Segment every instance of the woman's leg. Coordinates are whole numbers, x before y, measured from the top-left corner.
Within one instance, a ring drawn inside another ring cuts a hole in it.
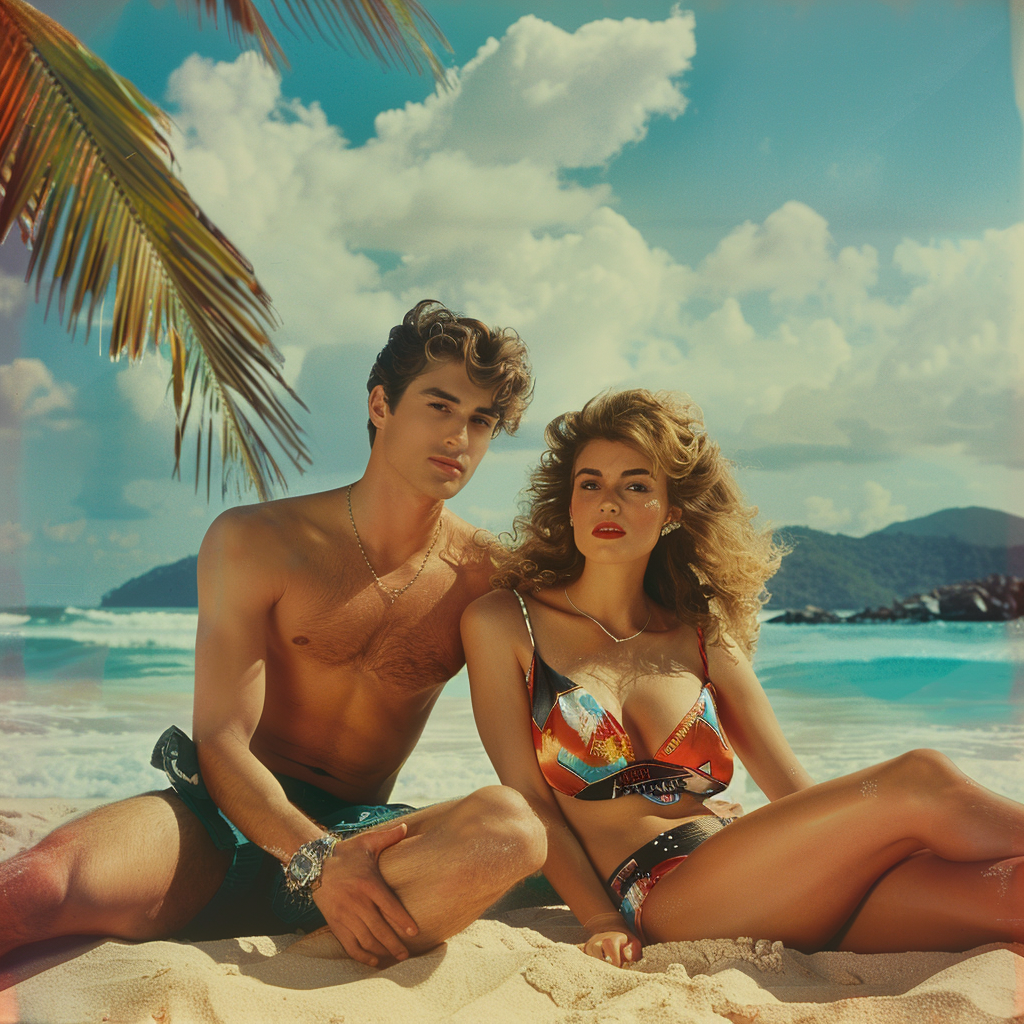
[[[959,951],[994,941],[1020,941],[1024,933],[1024,857],[970,862],[947,861],[926,850],[895,865],[878,880],[830,945],[838,949],[859,952],[890,952],[936,950]]]
[[[839,932],[882,876],[917,852],[927,850],[947,861],[987,861],[974,870],[988,870],[994,861],[1024,856],[1024,807],[974,784],[942,755],[932,751],[914,751],[886,763],[812,787],[751,812],[711,838],[655,887],[643,906],[643,926],[649,941],[746,936],[780,939],[797,949],[821,949]],[[1024,940],[1024,925],[1011,914],[999,914],[983,941]],[[877,887],[879,906],[903,877],[943,877],[915,866],[895,873],[895,882]],[[872,940],[871,916],[864,915],[864,923],[846,937],[852,941]]]

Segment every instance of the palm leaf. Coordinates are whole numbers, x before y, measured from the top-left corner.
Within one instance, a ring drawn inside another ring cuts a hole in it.
[[[300,471],[309,459],[298,426],[279,398],[277,388],[299,401],[280,374],[280,358],[266,334],[275,321],[270,301],[244,257],[206,217],[168,169],[167,116],[126,80],[116,75],[63,28],[21,0],[0,0],[0,242],[18,219],[32,252],[27,273],[39,297],[47,268],[53,265],[46,310],[56,294],[59,317],[74,332],[84,310],[87,337],[96,311],[116,276],[109,348],[111,358],[140,358],[147,344],[169,343],[176,417],[175,472],[179,472],[183,434],[191,416],[196,421],[199,453],[205,432],[208,488],[215,420],[219,422],[222,492],[238,467],[244,476],[235,483],[254,486],[262,500],[285,478],[253,421],[266,430]]]
[[[437,81],[446,85],[445,70],[427,39],[429,35],[442,47],[450,51],[450,46],[439,27],[417,0],[269,0],[271,6],[281,19],[298,27],[309,35],[310,29],[328,40],[344,44],[351,40],[360,51],[368,51],[383,64],[398,62],[421,73],[424,62]],[[201,20],[204,12],[216,23],[222,7],[231,34],[235,37],[255,39],[266,62],[274,66],[285,60],[283,51],[257,9],[255,0],[177,0],[180,9],[194,11]]]

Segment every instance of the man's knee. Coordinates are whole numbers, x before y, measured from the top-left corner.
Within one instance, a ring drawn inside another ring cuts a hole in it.
[[[475,831],[478,839],[488,843],[500,861],[505,862],[517,879],[540,870],[546,858],[546,834],[543,824],[520,793],[506,786],[490,786],[474,792],[462,801],[462,806],[471,830]]]
[[[56,916],[67,901],[70,887],[71,865],[66,851],[54,846],[47,836],[36,846],[19,854],[0,866],[0,886],[5,930],[9,932],[11,946],[35,940],[40,923]]]

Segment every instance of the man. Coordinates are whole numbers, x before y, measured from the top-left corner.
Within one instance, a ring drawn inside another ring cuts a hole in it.
[[[425,300],[409,312],[378,357],[368,383],[371,454],[363,477],[347,488],[228,510],[209,528],[200,550],[193,741],[174,727],[162,735],[153,762],[165,769],[174,789],[113,804],[73,821],[0,867],[0,953],[28,942],[65,934],[104,934],[139,940],[178,934],[198,937],[328,925],[350,956],[373,966],[431,948],[470,923],[514,883],[540,867],[545,855],[544,829],[516,792],[497,786],[418,812],[385,803],[444,683],[464,664],[458,624],[463,609],[490,586],[488,543],[443,505],[467,483],[500,428],[514,432],[531,394],[526,350],[514,332],[492,331],[478,321],[457,317],[438,303]]]

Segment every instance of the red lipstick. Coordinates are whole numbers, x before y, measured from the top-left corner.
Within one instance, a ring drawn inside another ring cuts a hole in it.
[[[618,523],[608,521],[598,523],[592,531],[592,535],[601,539],[617,539],[625,535],[625,531]]]

